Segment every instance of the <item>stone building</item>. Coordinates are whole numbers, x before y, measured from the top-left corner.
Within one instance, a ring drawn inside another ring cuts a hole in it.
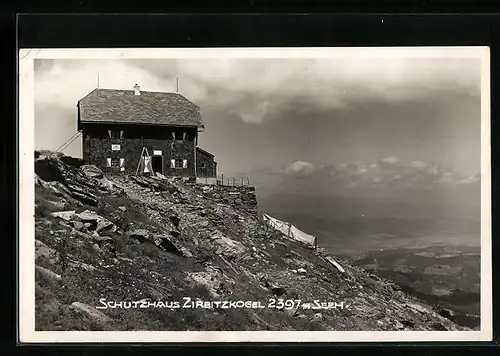
[[[198,135],[205,130],[199,107],[179,93],[145,92],[136,84],[132,90],[95,89],[78,102],[78,130],[82,132],[83,140],[83,158],[86,163],[95,165],[107,171],[135,173],[139,168],[140,173],[151,169],[166,176],[195,177],[216,177],[216,163],[212,154],[198,147]]]

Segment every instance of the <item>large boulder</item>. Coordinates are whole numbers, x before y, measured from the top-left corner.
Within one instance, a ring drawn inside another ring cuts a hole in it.
[[[88,210],[87,210],[75,215],[84,223],[91,223],[90,227],[98,233],[105,231],[114,232],[118,229],[112,222],[101,216],[95,213]]]
[[[65,164],[58,155],[41,156],[35,160],[35,172],[39,177],[42,180],[46,182],[58,182],[67,187],[70,192],[71,197],[83,203],[96,206],[98,203],[95,196],[96,180],[88,177],[79,169],[71,165]]]
[[[246,250],[246,248],[241,242],[233,240],[227,237],[220,233],[216,233],[210,237],[217,245],[216,253],[227,257],[233,259],[243,254]]]
[[[103,178],[103,171],[94,165],[82,165],[81,168],[82,171],[87,177],[92,178],[100,179]]]

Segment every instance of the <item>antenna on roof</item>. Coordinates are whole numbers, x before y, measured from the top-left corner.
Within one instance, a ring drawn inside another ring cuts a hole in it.
[[[99,88],[99,73],[97,73],[97,88]]]
[[[176,92],[179,93],[179,79],[180,78],[176,77]]]

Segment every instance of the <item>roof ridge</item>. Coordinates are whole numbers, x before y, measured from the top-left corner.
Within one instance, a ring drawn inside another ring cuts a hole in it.
[[[158,91],[144,90],[140,90],[141,93],[152,93],[167,94],[171,94],[183,96],[181,93],[165,91]],[[97,88],[92,91],[98,90],[113,91],[135,92],[134,91],[133,89],[122,89],[104,88]]]

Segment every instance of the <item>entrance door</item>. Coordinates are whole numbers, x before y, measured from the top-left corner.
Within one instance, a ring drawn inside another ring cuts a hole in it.
[[[152,168],[155,173],[157,172],[161,174],[163,173],[163,157],[161,156],[152,156]]]

